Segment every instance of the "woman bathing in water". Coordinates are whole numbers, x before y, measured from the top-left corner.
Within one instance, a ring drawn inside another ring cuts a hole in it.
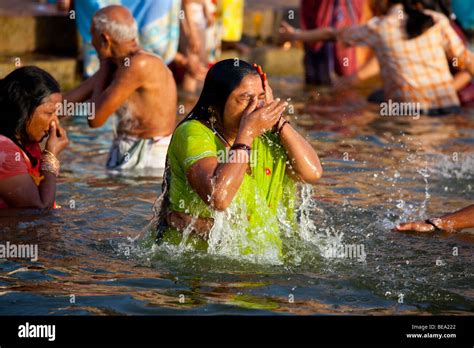
[[[62,96],[58,84],[50,74],[36,67],[23,67],[12,72],[0,81],[0,201],[0,209],[11,208],[52,208],[55,204],[56,180],[59,173],[60,165],[57,157],[68,144],[68,140],[65,130],[61,128],[56,114],[57,104],[62,102]],[[39,143],[48,136],[45,148],[42,152]]]
[[[192,232],[189,240],[194,246],[206,249],[217,212],[224,212],[226,221],[232,226],[240,226],[241,238],[237,243],[240,254],[262,255],[270,247],[280,256],[282,251],[277,209],[283,207],[287,217],[291,219],[295,197],[295,182],[315,184],[323,174],[319,158],[311,145],[281,116],[288,103],[273,98],[272,91],[261,68],[240,60],[229,59],[221,61],[212,67],[206,77],[202,93],[196,105],[190,113],[178,126],[174,132],[168,152],[162,194],[157,202],[160,209],[158,215],[158,239],[180,244],[184,231]],[[234,205],[235,209],[226,209]]]

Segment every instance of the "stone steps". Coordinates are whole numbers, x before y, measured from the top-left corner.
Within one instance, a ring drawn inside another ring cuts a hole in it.
[[[51,73],[59,82],[64,90],[70,88],[79,81],[78,77],[79,65],[77,59],[79,48],[79,41],[74,21],[65,13],[57,12],[55,5],[42,5],[32,0],[0,0],[0,30],[2,34],[0,41],[0,77],[4,76],[19,66],[34,65],[44,69]]]
[[[251,63],[255,63],[260,64],[268,75],[273,76],[285,77],[286,76],[292,76],[303,77],[304,75],[303,59],[304,55],[304,51],[302,47],[293,47],[286,49],[281,47],[269,46],[263,46],[252,49],[251,55],[245,56],[241,56],[238,52],[233,50],[229,51],[224,51],[220,59],[237,58],[245,60]]]
[[[80,67],[78,60],[74,57],[66,57],[38,54],[26,54],[19,56],[0,56],[0,76],[1,78],[20,66],[35,65],[47,71],[57,79],[61,86],[61,89],[66,90],[70,89],[80,82],[80,78],[78,72]]]
[[[40,53],[59,55],[68,55],[75,56],[78,51],[78,37],[74,20],[70,19],[68,14],[51,11],[36,12],[32,9],[28,11],[28,7],[22,10],[14,8],[5,8],[5,0],[0,0],[0,28],[2,35],[0,42],[0,55],[21,55],[35,52]],[[27,5],[33,6],[28,0]]]
[[[63,89],[68,89],[80,80],[79,74],[80,64],[77,60],[80,49],[80,40],[74,21],[68,13],[62,13],[57,11],[54,5],[40,5],[37,0],[0,0],[0,30],[2,34],[0,41],[0,78],[19,66],[30,65],[36,65],[50,72],[60,83]],[[244,19],[244,38],[247,42],[261,46],[253,49],[249,57],[241,58],[263,65],[268,74],[278,76],[299,76],[303,74],[302,60],[303,52],[301,48],[284,49],[268,45],[274,37],[281,18],[291,9],[295,11],[298,19],[297,8],[297,0],[268,0],[254,1],[247,1]],[[237,56],[236,51],[227,51],[222,54],[222,59]],[[275,6],[271,6],[275,1],[279,2]]]

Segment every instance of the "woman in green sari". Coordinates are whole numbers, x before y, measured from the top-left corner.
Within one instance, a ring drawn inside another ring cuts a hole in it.
[[[174,133],[168,151],[162,193],[158,201],[158,243],[182,244],[215,253],[224,253],[229,256],[249,256],[256,260],[261,256],[277,260],[282,258],[281,226],[292,224],[296,192],[295,182],[315,184],[323,174],[318,156],[313,148],[282,116],[288,103],[273,98],[272,91],[261,69],[241,60],[229,59],[215,64],[207,74],[202,93],[196,105],[187,117],[179,124]]]

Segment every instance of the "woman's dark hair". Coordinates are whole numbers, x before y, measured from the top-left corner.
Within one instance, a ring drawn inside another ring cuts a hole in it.
[[[192,120],[209,120],[213,115],[222,122],[226,102],[229,96],[240,84],[245,76],[252,74],[258,76],[256,69],[250,63],[237,59],[226,59],[217,63],[208,71],[200,97],[197,103],[188,115],[179,123],[177,127],[183,123]],[[151,223],[152,227],[157,229],[157,239],[161,238],[164,231],[167,226],[165,213],[166,214],[169,203],[169,193],[170,169],[167,155],[165,170],[163,176],[162,191],[154,206],[155,212],[155,216]]]
[[[422,5],[422,8],[427,8],[424,3],[431,3],[433,0],[403,0],[402,2],[406,13],[408,17],[406,23],[406,31],[409,39],[415,38],[422,34],[434,25],[434,19],[429,15],[424,13],[422,9],[418,8],[418,6]]]
[[[409,39],[416,38],[434,25],[434,19],[429,15],[423,12],[423,9],[431,9],[446,14],[450,7],[450,0],[444,0],[440,1],[434,0],[372,0],[373,7],[377,9],[376,15],[386,15],[392,6],[398,4],[402,4],[407,17],[406,24],[406,32]]]
[[[443,14],[450,19],[454,19],[455,15],[452,6],[452,1],[450,0],[425,0],[421,3],[425,9],[429,9]]]
[[[183,121],[193,119],[208,120],[214,114],[221,122],[223,116],[225,105],[228,98],[232,91],[239,86],[244,77],[250,74],[258,75],[256,70],[250,63],[237,59],[227,59],[219,62],[212,67],[207,74],[199,100],[195,106]]]
[[[29,137],[27,133],[27,126],[30,122],[36,108],[43,103],[45,98],[49,97],[51,94],[60,92],[60,88],[56,80],[47,72],[37,67],[31,66],[26,66],[13,71],[0,81],[0,134],[9,138],[21,148],[25,151],[35,165],[36,160],[26,151],[25,146],[29,141]]]

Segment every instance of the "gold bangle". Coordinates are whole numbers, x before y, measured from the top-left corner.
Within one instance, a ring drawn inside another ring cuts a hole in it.
[[[59,161],[54,154],[47,150],[43,150],[41,158],[40,170],[42,171],[46,171],[52,173],[57,177],[59,174],[60,167],[60,163]]]
[[[45,152],[49,154],[55,158],[56,158],[56,157],[53,153],[46,149],[44,149],[43,152],[44,154]]]

